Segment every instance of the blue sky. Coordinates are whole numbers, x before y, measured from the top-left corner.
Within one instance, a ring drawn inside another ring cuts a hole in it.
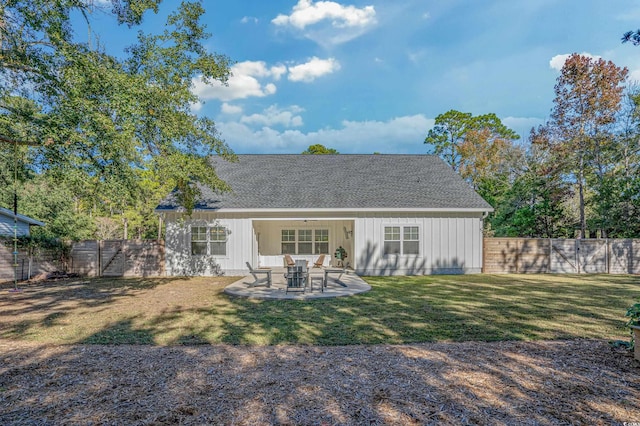
[[[314,1],[310,0],[204,0],[205,21],[212,36],[207,45],[211,51],[229,56],[234,62],[228,87],[206,85],[194,80],[194,90],[205,101],[193,110],[215,120],[223,138],[236,153],[299,153],[316,142],[344,153],[428,153],[430,148],[422,143],[436,116],[451,109],[477,114],[496,113],[504,123],[526,138],[531,127],[543,123],[552,109],[553,87],[565,57],[574,52],[603,58],[629,68],[632,80],[640,80],[640,47],[619,43],[624,31],[640,28],[640,1],[566,0],[409,0],[405,1],[371,0]],[[113,23],[104,21],[93,27],[110,52],[115,54],[131,42],[136,30],[112,29]],[[157,27],[177,1],[165,0],[159,16],[146,16],[145,29]]]

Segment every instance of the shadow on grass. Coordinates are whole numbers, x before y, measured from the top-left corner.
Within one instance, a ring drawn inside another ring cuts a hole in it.
[[[51,329],[55,327],[62,327],[69,323],[80,321],[77,316],[82,311],[89,311],[96,313],[107,310],[115,303],[120,300],[130,298],[143,298],[145,293],[164,285],[176,282],[176,279],[162,278],[133,278],[129,279],[111,278],[99,279],[75,279],[29,283],[22,283],[18,292],[12,292],[13,284],[6,284],[0,285],[0,317],[4,319],[0,324],[0,336],[7,338],[15,338],[28,337],[33,328]],[[14,321],[15,318],[25,318]]]
[[[139,344],[148,345],[154,343],[153,331],[149,329],[143,329],[133,326],[133,318],[125,320],[119,321],[115,323],[83,340],[81,343],[90,344]]]
[[[181,280],[113,280],[34,288],[2,300],[3,308],[32,316],[31,323],[18,321],[11,326],[10,338],[30,340],[36,326],[55,334],[71,324],[109,319],[105,326],[75,341],[102,345],[42,346],[3,343],[0,356],[0,424],[18,424],[35,418],[57,423],[73,422],[207,424],[259,423],[400,424],[517,423],[547,424],[576,423],[619,423],[640,414],[640,389],[628,379],[637,373],[637,362],[612,352],[605,344],[578,339],[556,344],[507,342],[476,347],[476,340],[526,340],[586,337],[606,338],[622,329],[626,307],[637,299],[640,288],[639,276],[476,276],[368,277],[373,290],[356,296],[334,299],[261,301],[229,297],[222,292],[225,282]],[[419,346],[351,346],[356,344],[430,342],[456,339],[468,342]],[[249,345],[291,345],[287,348]],[[328,348],[311,345],[352,345]]]
[[[13,296],[15,304],[2,300],[2,308],[14,312],[40,313],[25,320],[0,327],[3,336],[16,339],[34,339],[35,329],[62,328],[93,319],[79,314],[88,312],[109,319],[99,331],[79,337],[75,340],[87,343],[130,343],[172,345],[193,345],[221,343],[255,345],[301,344],[306,345],[397,344],[420,342],[570,339],[575,338],[620,339],[628,335],[623,326],[625,309],[634,303],[640,289],[640,276],[530,275],[412,276],[408,277],[366,277],[372,288],[370,292],[345,298],[306,300],[260,300],[236,298],[222,294],[224,284],[207,281],[188,287],[190,280],[178,281],[170,279],[152,280],[110,280],[59,286],[57,292],[46,288]],[[166,292],[162,300],[151,299],[160,288]],[[115,312],[111,306],[116,300],[123,301]],[[155,304],[162,304],[161,309],[153,309]]]

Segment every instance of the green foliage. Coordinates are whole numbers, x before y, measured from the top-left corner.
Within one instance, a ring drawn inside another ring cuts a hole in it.
[[[473,133],[488,131],[483,140],[492,142],[498,138],[511,141],[519,139],[518,135],[512,130],[503,125],[501,121],[495,114],[491,113],[478,116],[454,110],[436,116],[434,128],[429,131],[424,143],[432,146],[435,154],[441,156],[454,170],[459,171],[470,158],[460,152],[461,148]]]
[[[562,179],[558,169],[546,163],[534,145],[525,156],[525,164],[509,186],[501,191],[501,198],[494,204],[496,211],[488,219],[496,236],[520,237],[535,237],[554,238],[570,236],[573,225],[573,219],[566,206],[566,201],[571,194],[570,188]]]
[[[29,236],[19,236],[17,239],[17,248],[22,251],[26,251],[28,256],[36,256],[45,251],[49,252],[55,258],[59,259],[62,264],[66,264],[69,259],[71,249],[71,245],[69,243],[57,238],[51,238],[40,235],[31,235]],[[0,237],[0,244],[13,249],[14,243],[14,237]]]
[[[92,232],[84,218],[127,216],[141,228],[148,228],[148,220],[137,217],[130,212],[141,208],[148,214],[148,205],[159,202],[160,196],[150,188],[148,179],[158,179],[157,192],[177,188],[180,200],[188,209],[199,195],[198,187],[190,184],[196,180],[217,190],[229,189],[217,176],[207,160],[212,154],[234,161],[235,156],[219,135],[212,120],[191,113],[191,105],[199,101],[191,90],[194,79],[225,82],[229,75],[229,58],[207,52],[205,42],[209,36],[200,20],[204,10],[199,2],[182,2],[158,34],[139,33],[136,41],[121,56],[113,56],[100,46],[75,42],[71,16],[79,13],[84,16],[90,30],[94,9],[91,2],[36,0],[5,3],[0,9],[0,28],[2,76],[0,80],[0,133],[14,139],[31,141],[40,144],[19,159],[19,181],[26,181],[37,175],[46,181],[47,189],[60,192],[49,211],[27,200],[34,195],[24,194],[26,212],[31,209],[39,219],[48,218],[48,232],[62,236],[76,238]],[[160,0],[112,0],[112,15],[119,23],[131,26],[139,24],[147,13],[158,12]],[[8,197],[6,187],[14,179],[8,172],[14,155],[3,144],[0,155],[1,202],[5,204]],[[63,209],[60,204],[64,198],[73,199],[74,209]],[[52,218],[60,214],[74,217]]]
[[[626,324],[627,327],[632,326],[640,326],[640,303],[637,303],[629,307],[625,316],[629,317],[629,319],[627,323]]]
[[[336,150],[332,148],[328,148],[321,144],[317,144],[313,145],[310,145],[306,150],[301,153],[304,154],[313,154],[317,155],[332,154],[338,154],[340,153]]]
[[[640,303],[637,303],[628,308],[625,316],[630,318],[629,319],[624,326],[630,328],[631,336],[630,340],[627,346],[631,350],[633,350],[636,344],[634,336],[634,331],[631,327],[640,327]]]
[[[518,146],[512,143],[515,135],[492,113],[478,116],[453,110],[437,116],[434,127],[424,141],[477,190],[496,210],[484,223],[495,236],[572,237],[578,227],[586,237],[587,230],[600,230],[603,237],[627,238],[640,237],[640,95],[640,87],[625,84],[628,71],[608,61],[593,59],[575,54],[566,61],[555,87],[556,95],[550,121],[532,131],[526,145]]]
[[[565,178],[576,186],[579,206],[581,235],[585,239],[589,212],[587,210],[591,193],[597,194],[591,199],[597,204],[606,187],[605,180],[615,166],[616,142],[614,125],[622,105],[625,81],[629,70],[620,68],[610,61],[573,54],[566,60],[554,89],[556,95],[545,138],[540,138],[541,146],[547,150],[551,158],[562,168]],[[606,218],[601,216],[602,229],[606,231]]]

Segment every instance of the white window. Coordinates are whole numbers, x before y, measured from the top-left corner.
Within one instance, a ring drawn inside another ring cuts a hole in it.
[[[281,242],[282,254],[296,254],[296,237],[295,239],[296,234],[295,230],[282,230],[281,235]]]
[[[207,227],[203,226],[191,226],[191,251],[192,255],[207,255]]]
[[[192,255],[201,255],[226,256],[227,234],[226,228],[219,226],[191,226],[191,251]]]
[[[314,230],[310,229],[290,229],[281,231],[281,246],[282,254],[298,254],[302,255],[325,254],[329,254],[329,233],[328,229],[318,229]]]
[[[316,229],[314,232],[314,254],[329,254],[329,231],[326,229]]]
[[[384,226],[384,236],[383,255],[419,255],[419,226],[406,226],[402,227],[398,226]]]
[[[310,229],[303,229],[298,231],[298,254],[313,254],[313,242],[312,237],[313,231]]]
[[[402,251],[404,255],[419,255],[419,228],[416,226],[405,226],[403,229],[403,247]]]
[[[401,241],[400,240],[400,227],[394,226],[393,227],[389,226],[384,228],[384,250],[383,254],[386,255],[396,254],[400,254]]]

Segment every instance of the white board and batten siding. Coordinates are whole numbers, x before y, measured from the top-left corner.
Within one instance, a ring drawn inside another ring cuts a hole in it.
[[[10,237],[14,236],[14,218],[3,215],[0,215],[0,236],[5,236]],[[17,236],[26,236],[30,235],[30,231],[29,224],[23,221],[17,220]]]
[[[417,214],[393,215],[378,214],[355,219],[354,238],[355,250],[354,267],[357,273],[364,275],[408,275],[480,273],[482,268],[482,215],[455,213],[445,215],[416,213]],[[406,256],[398,255],[383,255],[384,239],[384,227],[389,226],[404,226],[417,226],[419,230],[419,254]]]
[[[279,251],[281,229],[310,227],[320,229],[329,229],[329,255],[324,263],[334,262],[333,251],[339,246],[343,246],[348,252],[347,262],[360,275],[410,275],[456,273],[480,273],[482,269],[482,213],[359,213],[343,214],[338,218],[308,215],[316,219],[307,221],[300,215],[290,218],[268,214],[243,215],[236,213],[218,213],[194,212],[190,218],[182,218],[177,213],[168,213],[166,219],[166,275],[244,275],[248,273],[246,262],[250,262],[254,267],[266,266],[275,267],[282,266],[282,255]],[[228,236],[225,256],[191,256],[190,226],[224,226],[228,231]],[[385,256],[383,252],[385,226],[404,226],[418,226],[419,232],[419,254],[406,256],[398,255]],[[353,232],[345,236],[345,230]],[[307,260],[316,259],[316,254]]]
[[[204,213],[194,212],[190,218],[181,219],[179,214],[170,214],[174,218],[167,217],[165,241],[166,249],[165,271],[168,276],[191,276],[196,275],[209,276],[222,274],[227,275],[244,275],[248,272],[245,262],[250,261],[254,256],[253,252],[256,246],[254,233],[251,219],[235,217],[221,214],[213,215]],[[191,255],[191,226],[208,226],[222,226],[228,230],[226,249],[226,256]]]

